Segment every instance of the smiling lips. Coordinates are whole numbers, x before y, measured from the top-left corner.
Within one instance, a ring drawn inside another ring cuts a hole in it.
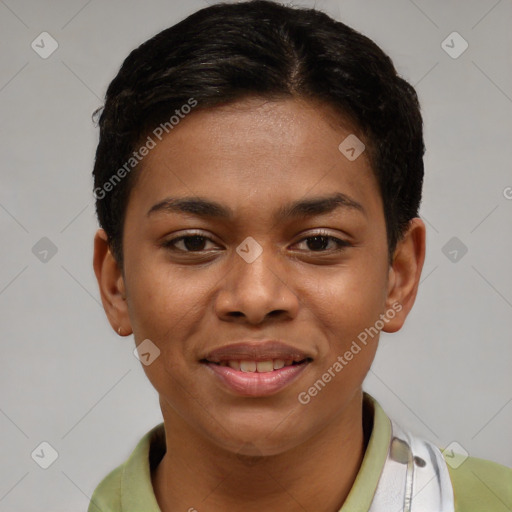
[[[268,396],[278,392],[298,377],[312,360],[312,357],[290,346],[273,340],[253,342],[244,342],[228,345],[212,351],[201,360],[212,372],[230,391],[243,396]]]
[[[236,360],[222,361],[218,363],[221,366],[229,366],[230,368],[244,372],[252,372],[263,373],[281,369],[286,366],[290,366],[295,362],[290,359],[286,361],[282,359],[270,359],[266,361],[242,360],[240,361]]]

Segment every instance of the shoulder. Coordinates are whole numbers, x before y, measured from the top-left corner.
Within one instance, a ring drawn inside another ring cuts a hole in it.
[[[488,512],[501,512],[512,510],[512,469],[491,461],[474,457],[469,457],[462,461],[453,462],[453,453],[443,452],[452,483],[454,494],[456,512],[480,512],[484,510]]]
[[[139,441],[125,462],[114,469],[103,478],[93,492],[87,512],[121,512],[129,503],[130,510],[137,509],[139,503],[148,503],[152,505],[146,509],[159,510],[153,491],[151,480],[151,471],[158,463],[165,452],[165,431],[164,424],[160,423],[147,432]]]
[[[124,467],[124,463],[113,470],[101,481],[93,492],[87,512],[116,512],[121,511],[121,478]]]

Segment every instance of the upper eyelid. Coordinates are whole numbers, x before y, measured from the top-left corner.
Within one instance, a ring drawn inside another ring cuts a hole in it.
[[[344,238],[336,236],[320,228],[319,231],[308,234],[302,237],[293,244],[304,242],[305,240],[319,236],[331,239],[342,243],[338,245],[351,245],[349,241]],[[199,237],[203,238],[208,241],[218,245],[212,238],[206,235],[201,233],[189,232],[163,242],[163,246],[171,246],[176,243],[184,239],[192,237]],[[182,251],[185,252],[201,252],[199,251]]]
[[[218,245],[217,242],[210,237],[202,234],[196,233],[192,233],[190,234],[186,234],[175,237],[174,238],[166,239],[162,242],[162,245],[167,246],[173,245],[174,244],[187,238],[198,237],[204,238],[206,240],[213,243]]]

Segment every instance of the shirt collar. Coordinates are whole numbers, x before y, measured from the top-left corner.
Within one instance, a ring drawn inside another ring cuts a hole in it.
[[[139,512],[143,510],[146,512],[161,512],[153,489],[151,478],[151,471],[161,459],[165,453],[166,448],[165,443],[165,432],[164,423],[160,423],[144,435],[126,462],[121,477],[121,486],[120,490],[121,498],[121,510],[124,512]]]
[[[369,440],[362,463],[353,485],[342,507],[339,512],[368,512],[388,453],[391,434],[391,424],[390,420],[377,401],[367,393],[363,391],[363,416],[365,420],[368,418],[372,426]],[[151,480],[151,471],[158,463],[166,452],[164,423],[160,423],[144,435],[124,465],[121,477],[121,508],[123,512],[161,512],[154,493]]]
[[[339,512],[367,512],[370,508],[378,483],[381,474],[388,454],[391,437],[391,421],[379,404],[372,396],[364,392],[363,395],[363,418],[372,418],[373,422],[372,430],[361,466],[351,489],[342,507]]]

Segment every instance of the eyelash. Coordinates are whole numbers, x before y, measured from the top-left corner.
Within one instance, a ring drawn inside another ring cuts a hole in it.
[[[314,253],[326,253],[335,251],[338,252],[342,251],[346,248],[352,246],[352,244],[346,241],[333,236],[324,231],[318,231],[298,241],[297,243],[303,242],[318,237],[327,239],[336,242],[337,248],[333,250],[307,251]],[[198,254],[204,251],[189,251],[175,248],[175,244],[180,241],[191,238],[201,238],[207,241],[215,242],[205,235],[199,234],[189,234],[187,235],[183,235],[170,240],[165,241],[162,245],[166,248],[172,251],[192,254],[196,253]]]

